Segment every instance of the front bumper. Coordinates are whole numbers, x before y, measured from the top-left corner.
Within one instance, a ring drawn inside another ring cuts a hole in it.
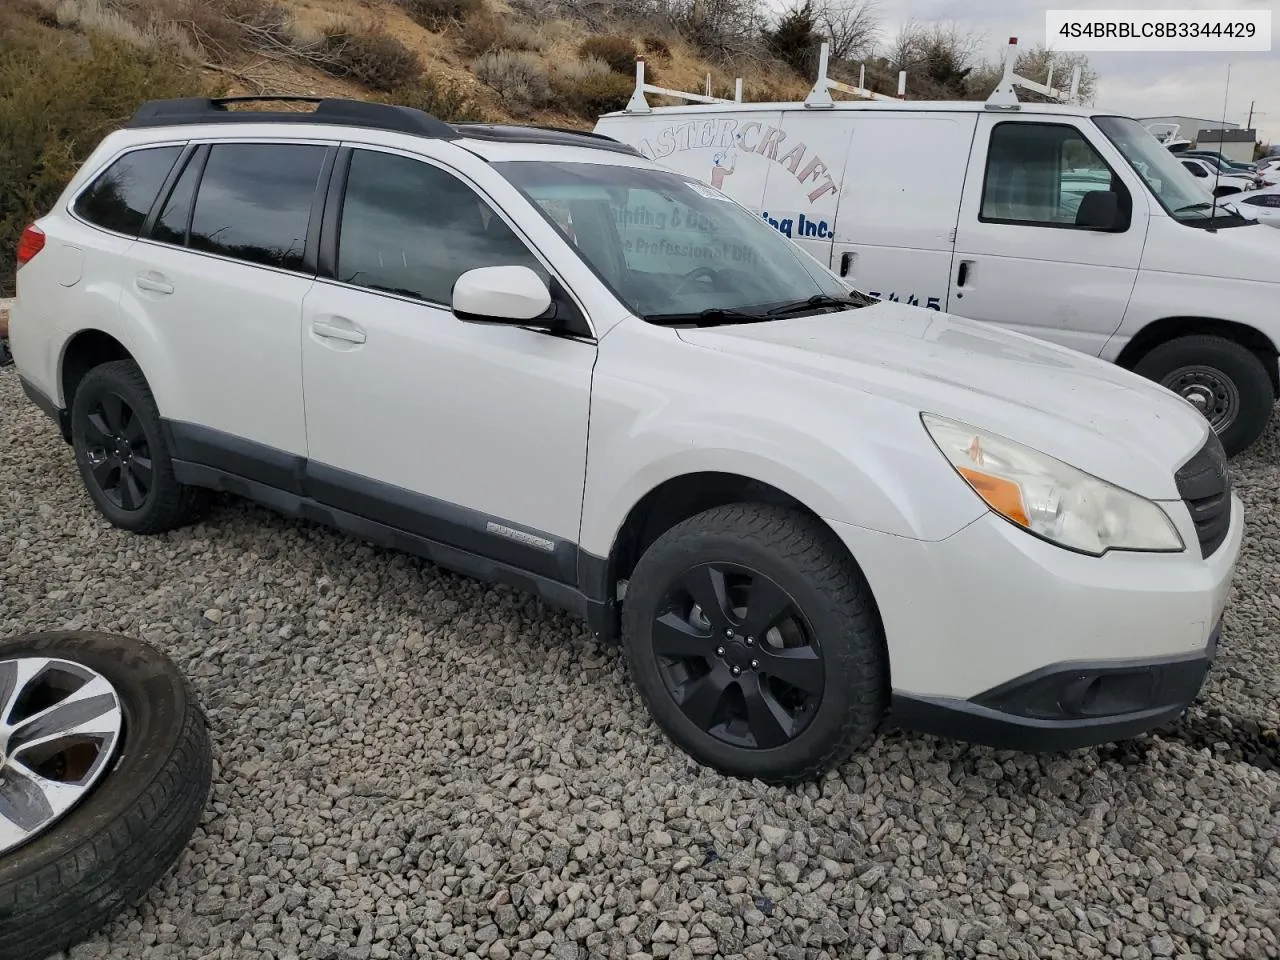
[[[890,726],[1027,751],[1068,749],[1126,738],[1174,720],[1199,693],[1217,648],[1221,620],[1243,540],[1243,506],[1235,493],[1223,542],[1207,559],[1200,556],[1196,529],[1185,504],[1164,503],[1189,548],[1179,555],[1113,552],[1096,558],[1058,548],[989,513],[944,541],[924,542],[831,522],[868,578],[884,628],[892,686]]]
[[[1076,662],[1051,665],[1016,678],[968,700],[893,693],[890,723],[899,728],[1006,749],[1036,752],[1067,750],[1126,739],[1175,720],[1198,695],[1217,650],[1221,626],[1217,626],[1204,653],[1148,660]]]

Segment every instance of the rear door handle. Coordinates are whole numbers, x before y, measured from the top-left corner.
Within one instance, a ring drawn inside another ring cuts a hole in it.
[[[337,340],[355,344],[362,344],[366,342],[366,333],[353,324],[346,326],[322,320],[315,320],[312,324],[312,331],[316,336],[326,339]]]
[[[160,274],[150,273],[145,273],[135,276],[135,286],[140,290],[163,294],[171,294],[175,291],[173,285]]]
[[[855,258],[857,254],[850,252],[845,252],[841,257],[839,272],[839,276],[844,277],[848,276]]]
[[[964,287],[967,281],[973,261],[967,260],[962,260],[959,265],[956,281],[957,287]]]

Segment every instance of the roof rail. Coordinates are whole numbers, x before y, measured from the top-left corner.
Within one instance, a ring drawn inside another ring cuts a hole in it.
[[[1067,104],[1077,98],[1081,72],[1079,64],[1073,68],[1070,90],[1066,92],[1052,86],[1052,64],[1045,85],[1020,76],[1015,73],[1017,49],[1017,37],[1011,37],[1008,46],[1002,79],[985,103],[986,109],[997,110],[1019,110],[1021,105],[1015,90],[1016,85]]]
[[[630,145],[603,134],[552,126],[483,123],[479,122],[460,122],[452,125],[459,135],[479,140],[583,146],[642,157],[642,153]]]
[[[645,58],[641,56],[636,58],[636,86],[631,98],[624,109],[625,113],[648,113],[652,111],[645,97],[646,93],[673,97],[700,104],[718,104],[741,103],[743,94],[743,81],[741,77],[735,80],[735,95],[733,99],[718,98],[710,95],[710,75],[708,75],[708,87],[705,95],[666,88],[645,83]]]
[[[829,91],[834,90],[866,99],[875,100],[905,100],[906,70],[899,71],[898,92],[896,97],[873,92],[865,88],[865,64],[860,69],[859,85],[855,87],[833,79],[828,76],[829,54],[829,43],[823,42],[820,47],[818,73],[814,86],[804,101],[804,107],[822,109],[835,107]]]
[[[460,135],[455,128],[424,111],[400,105],[345,99],[277,95],[247,97],[203,98],[195,97],[147,101],[140,105],[125,126],[129,128],[172,126],[190,124],[263,122],[343,125],[405,133],[437,139],[455,139]],[[229,110],[229,105],[243,103],[268,103],[294,102],[315,104],[315,111]]]

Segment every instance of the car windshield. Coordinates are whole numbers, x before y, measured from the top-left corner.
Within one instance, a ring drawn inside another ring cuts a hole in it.
[[[1135,120],[1119,117],[1095,117],[1094,122],[1121,153],[1172,216],[1183,221],[1204,220],[1214,216],[1224,216],[1224,210],[1219,205],[1215,213],[1212,194],[1184,167],[1178,157],[1171,153],[1145,128]]]
[[[508,161],[493,166],[528,197],[567,238],[582,257],[633,313],[654,323],[711,325],[752,322],[859,306],[868,301],[842,285],[834,275],[763,220],[710,186],[666,170],[616,164],[576,162]]]

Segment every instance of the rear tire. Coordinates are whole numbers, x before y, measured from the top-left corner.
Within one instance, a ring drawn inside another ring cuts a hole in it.
[[[880,622],[867,582],[829,527],[796,509],[762,504],[735,504],[710,509],[671,528],[646,549],[629,581],[623,608],[623,646],[634,679],[656,722],[677,745],[701,763],[733,776],[790,783],[817,777],[836,764],[876,731],[888,707],[889,665]]]
[[[116,527],[140,534],[155,534],[182,527],[199,518],[209,504],[209,491],[180,484],[174,476],[171,455],[161,424],[156,402],[138,365],[130,359],[101,364],[89,371],[76,389],[71,407],[70,426],[76,462],[84,484],[97,509]]]
[[[1134,368],[1135,372],[1165,386],[1196,404],[1211,422],[1228,456],[1233,456],[1246,449],[1258,439],[1270,421],[1276,401],[1270,376],[1259,357],[1247,348],[1231,340],[1216,335],[1188,335],[1159,344],[1140,359]]]

